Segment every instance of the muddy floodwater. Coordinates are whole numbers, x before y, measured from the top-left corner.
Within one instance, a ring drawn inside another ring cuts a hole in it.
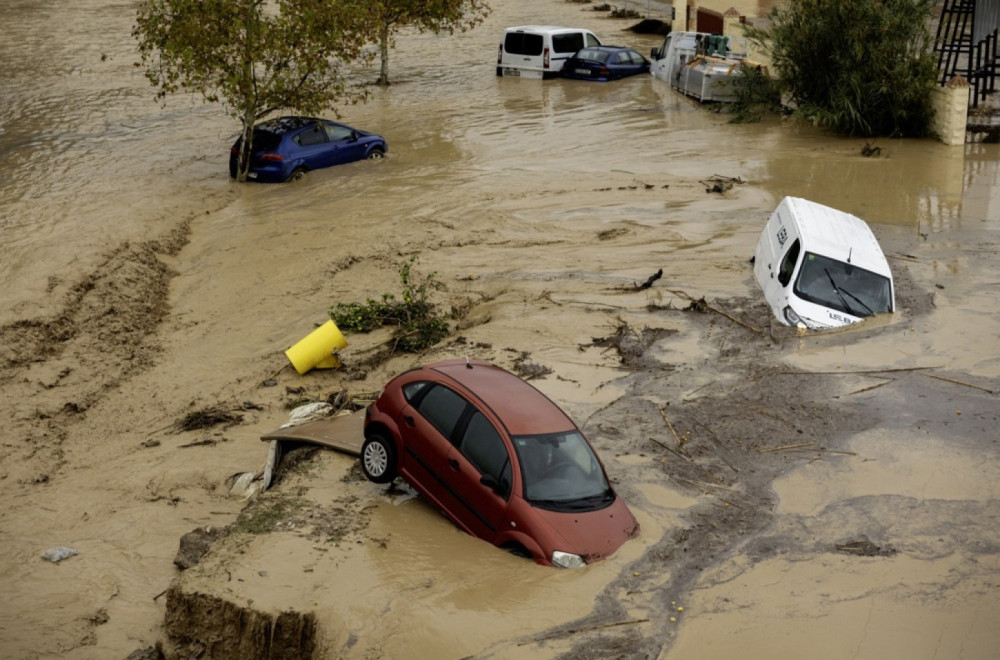
[[[372,89],[368,103],[340,108],[343,121],[387,137],[389,157],[315,172],[289,185],[239,185],[228,179],[227,160],[238,126],[218,108],[184,96],[159,105],[134,63],[133,2],[0,0],[4,37],[0,44],[0,410],[0,487],[0,658],[121,658],[159,644],[167,657],[185,657],[238,642],[220,620],[167,608],[181,594],[256,615],[293,611],[316,617],[316,658],[621,658],[996,659],[1000,638],[1000,145],[877,140],[878,156],[862,157],[865,140],[840,138],[784,118],[737,126],[646,75],[606,84],[497,78],[493,67],[502,28],[526,23],[578,25],[646,53],[659,42],[584,4],[554,0],[497,2],[487,21],[468,33],[445,36],[403,33],[389,65],[393,86]],[[354,458],[327,450],[306,458],[253,503],[229,494],[232,476],[261,469],[268,449],[259,436],[282,425],[295,405],[341,393],[370,400],[388,378],[416,364],[448,357],[481,357],[522,373],[582,424],[643,531],[606,561],[572,572],[536,566],[465,535],[406,489],[387,490],[360,479]],[[897,313],[836,332],[799,335],[771,320],[747,263],[764,221],[785,194],[803,197],[854,213],[870,223],[891,263],[897,290]],[[415,256],[414,272],[439,284],[431,298],[450,317],[451,335],[426,353],[372,360],[385,335],[349,335],[342,369],[295,374],[283,352],[327,318],[331,305],[400,293],[399,269]],[[225,528],[251,511],[282,513],[266,530],[236,525],[197,566],[182,573],[173,563],[180,537],[196,527]],[[184,431],[183,420],[207,410],[226,412],[221,423]],[[748,15],[765,13],[771,3],[729,2]],[[57,563],[41,555],[61,546],[78,553]],[[714,176],[734,184],[722,193],[709,191]],[[658,18],[655,2],[628,6]]]

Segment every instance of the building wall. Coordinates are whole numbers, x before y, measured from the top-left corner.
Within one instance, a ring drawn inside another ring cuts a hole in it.
[[[949,145],[964,145],[966,140],[970,86],[968,82],[961,76],[956,76],[943,87],[935,87],[932,96],[932,102],[935,114],[932,129],[941,141]]]

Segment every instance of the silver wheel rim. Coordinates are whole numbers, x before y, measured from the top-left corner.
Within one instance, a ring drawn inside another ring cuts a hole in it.
[[[382,475],[387,468],[388,460],[388,456],[385,447],[379,442],[372,442],[366,447],[363,459],[366,470],[373,476],[378,477]]]

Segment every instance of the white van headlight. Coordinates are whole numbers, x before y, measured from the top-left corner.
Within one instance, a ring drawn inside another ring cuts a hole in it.
[[[564,552],[556,550],[552,552],[551,561],[555,566],[566,568],[580,568],[585,566],[584,560],[578,555]]]
[[[805,323],[801,318],[790,306],[786,306],[783,311],[784,317],[789,324],[790,325],[804,329],[807,327]]]

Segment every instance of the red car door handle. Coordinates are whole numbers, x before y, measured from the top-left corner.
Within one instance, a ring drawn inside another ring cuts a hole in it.
[[[404,416],[404,420],[406,421],[408,425],[412,427],[415,426],[415,422],[413,417],[411,416]]]
[[[457,460],[453,459],[449,459],[449,464],[454,470],[458,471],[460,468],[459,462]]]

